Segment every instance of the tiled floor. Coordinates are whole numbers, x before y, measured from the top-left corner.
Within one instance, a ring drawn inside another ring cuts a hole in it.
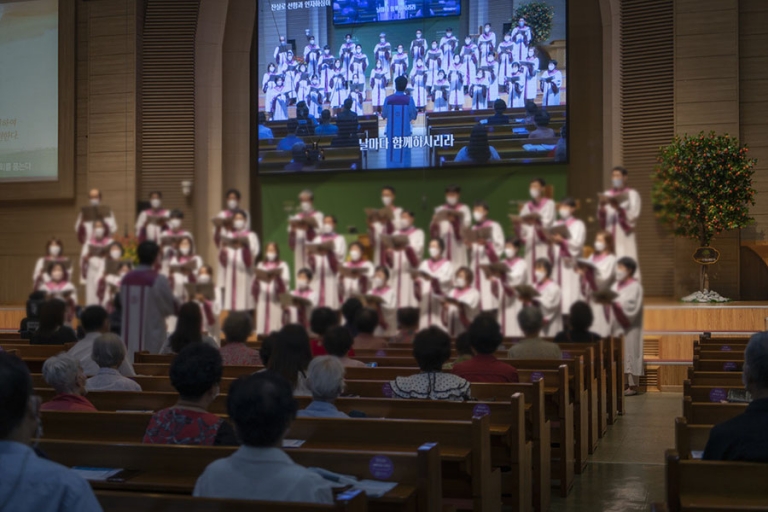
[[[649,511],[650,503],[663,500],[665,491],[663,451],[674,446],[674,417],[682,415],[682,395],[675,393],[649,393],[626,398],[627,412],[617,423],[609,427],[607,435],[601,441],[595,454],[591,457],[586,472],[575,476],[575,485],[567,498],[561,498],[553,494],[551,512],[620,512]]]

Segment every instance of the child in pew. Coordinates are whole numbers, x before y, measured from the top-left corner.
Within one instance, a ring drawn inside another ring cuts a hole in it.
[[[345,369],[339,358],[325,355],[316,357],[310,362],[307,372],[307,386],[311,392],[313,400],[306,408],[297,412],[297,418],[349,418],[349,416],[336,408],[335,402],[344,390],[344,379]]]
[[[406,398],[461,401],[471,399],[470,383],[464,379],[456,375],[442,371],[443,364],[449,360],[451,353],[450,338],[446,332],[436,327],[430,327],[419,332],[415,338],[413,344],[414,348],[413,353],[421,372],[407,377],[398,377],[390,382],[393,398]]]
[[[419,327],[420,315],[420,309],[413,307],[408,308],[402,308],[397,311],[397,315],[398,333],[391,339],[391,343],[412,343]]]
[[[338,358],[344,367],[366,367],[365,363],[351,358],[350,353],[353,343],[353,339],[347,329],[341,326],[335,326],[328,329],[322,340],[323,346],[327,354]]]
[[[223,374],[222,358],[217,349],[203,343],[193,343],[186,347],[176,356],[171,364],[169,373],[171,383],[179,394],[179,399],[174,406],[156,412],[152,417],[144,435],[143,442],[151,444],[215,445],[239,445],[232,426],[215,414],[207,412],[208,408],[220,391],[219,385]]]

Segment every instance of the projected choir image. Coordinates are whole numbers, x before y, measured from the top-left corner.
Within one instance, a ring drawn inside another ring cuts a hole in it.
[[[541,13],[517,7],[506,19],[487,19],[476,14],[484,2],[383,0],[341,1],[332,2],[330,8],[297,8],[289,11],[263,11],[261,17],[258,98],[260,172],[402,169],[501,163],[534,163],[567,162],[567,46],[565,32],[566,0],[548,0]]]

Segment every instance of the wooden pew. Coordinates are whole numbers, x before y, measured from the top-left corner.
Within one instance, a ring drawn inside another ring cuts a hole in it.
[[[45,440],[39,445],[52,460],[67,466],[112,467],[140,471],[137,475],[123,482],[90,482],[94,490],[145,492],[172,494],[191,494],[197,479],[209,464],[234,453],[238,447],[212,447],[58,440]],[[321,467],[330,471],[354,476],[358,478],[397,482],[397,486],[383,496],[369,500],[369,510],[422,510],[440,512],[442,507],[442,479],[439,447],[434,444],[424,444],[413,450],[391,451],[289,449],[285,451],[296,463],[306,467]],[[381,475],[375,476],[370,473],[370,464],[373,458],[385,455],[392,464],[390,476]]]
[[[605,369],[603,365],[603,359],[602,340],[594,343],[559,343],[560,348],[563,352],[563,359],[569,359],[579,355],[583,356],[585,365],[584,372],[585,384],[589,383],[590,392],[588,413],[589,417],[589,438],[590,442],[589,453],[593,454],[597,447],[599,439],[603,437],[607,430],[607,421],[606,410],[607,402]]]
[[[675,419],[675,448],[681,459],[693,459],[693,452],[704,452],[712,426],[710,425],[689,425],[685,417],[679,417]]]
[[[0,338],[3,342],[7,341],[13,343],[24,341],[27,340],[21,340],[20,333],[15,330],[11,331],[0,331]]]
[[[684,397],[690,397],[693,402],[708,402],[719,403],[727,399],[728,392],[732,390],[737,391],[744,391],[744,385],[719,386],[703,385],[692,385],[690,380],[684,380]]]
[[[624,395],[623,395],[625,384],[623,339],[620,337],[611,337],[604,340],[603,351],[603,359],[606,370],[606,386],[608,408],[607,411],[607,423],[611,425],[615,423],[618,419],[619,415],[624,413]]]
[[[714,512],[753,511],[768,511],[768,488],[765,484],[768,479],[768,464],[759,463],[683,460],[675,450],[668,450],[666,454],[667,506],[670,512],[694,512],[705,511]]]
[[[741,372],[734,372],[714,371],[710,372],[704,371],[695,371],[692,367],[688,367],[688,379],[692,385],[707,385],[712,386],[743,387],[742,377]]]
[[[684,397],[683,408],[683,413],[689,425],[716,425],[732,418],[744,412],[747,406],[745,403],[713,403],[693,402],[690,397]]]
[[[705,361],[715,360],[744,361],[744,351],[742,350],[729,352],[729,351],[710,350],[698,348],[694,348],[694,356],[697,356],[699,360],[707,360]]]
[[[369,508],[365,493],[361,491],[349,491],[336,495],[334,505],[323,505],[299,503],[289,503],[203,498],[186,496],[113,491],[96,491],[96,497],[103,509],[110,512],[135,512],[139,510],[150,511],[177,512],[249,512],[255,510],[270,512],[367,512]]]
[[[41,345],[17,344],[7,343],[3,341],[0,345],[5,351],[15,350],[18,356],[24,359],[36,359],[41,358],[46,359],[67,351],[74,345],[74,343],[70,343],[62,345]]]
[[[694,355],[693,360],[693,371],[712,371],[735,372],[741,372],[744,364],[743,355],[741,361],[734,358],[730,359],[723,358],[710,360],[706,359],[702,360],[699,356]]]

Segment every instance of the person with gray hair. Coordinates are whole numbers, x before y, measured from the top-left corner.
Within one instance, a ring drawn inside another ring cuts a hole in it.
[[[93,404],[85,398],[86,390],[86,377],[78,361],[67,353],[61,353],[46,360],[43,365],[42,372],[45,382],[56,391],[56,396],[48,402],[41,405],[40,410],[47,411],[61,411],[96,412],[97,410]]]
[[[768,463],[768,332],[758,332],[751,337],[745,351],[742,380],[752,399],[743,413],[712,428],[703,456],[704,460],[719,460],[761,462]]]
[[[344,377],[345,369],[339,358],[332,356],[320,356],[315,358],[310,362],[307,372],[307,385],[312,394],[313,400],[306,408],[297,412],[297,417],[338,418],[348,418],[349,416],[336,408],[335,401],[344,389]]]
[[[86,381],[86,391],[142,391],[141,386],[135,381],[125,377],[118,370],[125,358],[126,354],[125,346],[120,337],[112,333],[105,333],[94,340],[91,358],[99,367],[98,373]]]
[[[542,312],[538,307],[532,306],[526,306],[518,314],[518,322],[525,338],[508,349],[508,359],[561,359],[562,355],[561,350],[558,345],[550,341],[545,341],[540,338],[540,333],[544,323]]]

